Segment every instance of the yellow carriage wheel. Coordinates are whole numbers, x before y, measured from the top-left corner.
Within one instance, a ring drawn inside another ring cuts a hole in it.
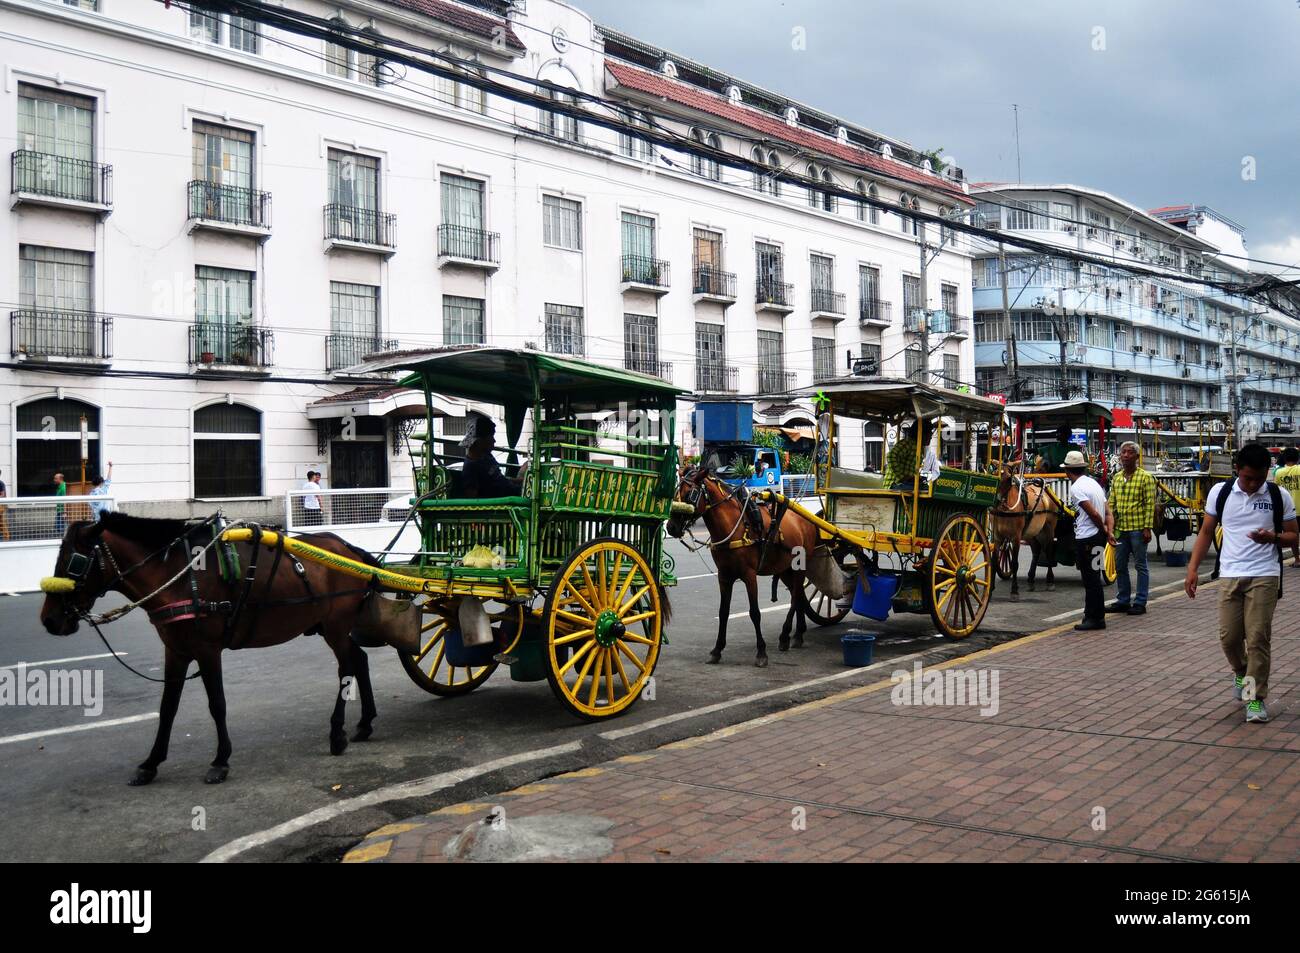
[[[547,677],[557,698],[574,714],[588,721],[615,716],[634,704],[651,677],[657,664],[662,634],[662,607],[658,580],[643,557],[631,547],[615,538],[600,538],[583,545],[568,558],[555,575],[546,602],[543,621],[546,644]]]
[[[1102,569],[1103,581],[1105,585],[1113,585],[1117,578],[1117,571],[1116,548],[1107,541],[1104,551],[1103,565]]]
[[[978,627],[987,609],[993,585],[993,563],[990,558],[987,537],[981,524],[968,515],[955,515],[946,520],[935,538],[928,563],[929,582],[927,600],[934,623],[944,635],[952,639],[964,639]]]
[[[995,570],[998,577],[1004,580],[1011,580],[1014,574],[1014,569],[1017,544],[1011,540],[1004,540],[994,545]]]
[[[445,637],[452,624],[455,610],[442,602],[430,602],[420,608],[429,618],[421,625],[421,650],[415,655],[399,653],[403,666],[412,680],[426,691],[443,697],[466,694],[485,682],[497,668],[498,662],[476,667],[454,666],[447,657]],[[485,608],[498,636],[498,643],[506,642],[506,655],[516,646],[523,632],[524,610],[523,605],[489,604]]]

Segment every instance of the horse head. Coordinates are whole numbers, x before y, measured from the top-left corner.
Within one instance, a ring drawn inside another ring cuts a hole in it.
[[[47,594],[40,612],[40,620],[51,635],[69,636],[79,629],[79,618],[89,612],[95,601],[107,591],[110,581],[107,577],[102,547],[103,523],[82,521],[74,523],[68,527],[56,558],[54,575],[41,580],[41,590]]]
[[[1009,502],[1013,486],[1017,489],[1017,505],[1020,505],[1019,492],[1021,481],[1018,465],[1014,463],[1003,463],[1000,468],[999,479],[996,496],[996,503],[1002,508],[1014,508]]]
[[[708,498],[706,483],[711,474],[708,468],[699,466],[689,466],[681,473],[671,508],[671,514],[666,526],[666,531],[671,537],[680,539],[689,527],[702,517],[707,506]]]

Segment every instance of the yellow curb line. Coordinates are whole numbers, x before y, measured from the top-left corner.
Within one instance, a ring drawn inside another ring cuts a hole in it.
[[[424,823],[393,823],[371,833],[367,839],[371,839],[381,837],[394,837],[405,832],[426,826]]]
[[[364,863],[380,859],[387,856],[394,842],[391,839],[359,847],[348,852],[342,859],[341,863]]]
[[[558,775],[553,777],[552,780],[576,779],[593,777],[601,775],[605,773],[606,769],[597,767],[589,767]]]
[[[482,811],[490,810],[494,805],[487,803],[462,802],[462,803],[447,806],[430,813],[428,816],[432,817],[450,815],[465,815]]]

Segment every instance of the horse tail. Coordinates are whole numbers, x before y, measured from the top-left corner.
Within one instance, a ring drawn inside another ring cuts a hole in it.
[[[667,588],[661,581],[656,580],[661,607],[662,625],[666,626],[671,622],[673,613],[672,605]]]

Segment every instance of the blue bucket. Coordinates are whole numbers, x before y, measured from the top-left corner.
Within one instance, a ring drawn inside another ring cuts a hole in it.
[[[497,651],[496,640],[482,645],[465,646],[460,629],[454,626],[450,626],[444,636],[444,657],[450,665],[458,667],[481,667],[491,664]]]
[[[880,621],[885,621],[888,617],[892,600],[898,589],[899,579],[897,575],[890,574],[872,575],[868,574],[866,579],[871,591],[864,591],[863,581],[860,577],[853,603],[853,611],[857,614]]]
[[[872,661],[875,635],[861,633],[849,633],[841,637],[845,667],[864,667],[870,665]]]
[[[1189,556],[1189,552],[1185,551],[1167,551],[1164,553],[1166,566],[1171,567],[1184,567],[1188,564]]]

